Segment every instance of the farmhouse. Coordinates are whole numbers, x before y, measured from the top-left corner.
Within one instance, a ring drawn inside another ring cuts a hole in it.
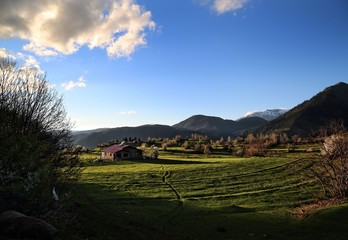
[[[102,150],[102,159],[114,161],[113,160],[135,159],[143,158],[142,157],[142,150],[140,150],[134,147],[127,145],[113,145]]]

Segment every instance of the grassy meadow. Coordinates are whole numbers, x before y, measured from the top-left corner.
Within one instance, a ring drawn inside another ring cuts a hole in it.
[[[134,161],[121,161],[113,163],[93,163],[92,159],[99,157],[97,153],[84,154],[80,157],[86,163],[79,183],[73,193],[74,207],[77,213],[77,225],[64,234],[80,239],[223,239],[249,240],[256,239],[348,239],[348,203],[322,209],[304,218],[298,218],[295,213],[299,207],[317,202],[322,190],[311,181],[301,179],[301,171],[296,164],[298,160],[309,156],[303,151],[284,152],[273,157],[256,157],[242,158],[234,157],[222,151],[214,151],[209,156],[196,154],[177,148],[170,148],[165,151],[160,151],[159,159],[147,159]]]

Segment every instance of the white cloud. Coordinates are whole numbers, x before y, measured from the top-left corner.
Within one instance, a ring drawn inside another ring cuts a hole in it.
[[[31,43],[33,42],[30,43],[23,46],[23,50],[28,51],[34,52],[36,55],[41,56],[56,56],[60,54],[58,52],[47,48],[42,46],[35,45],[35,43]]]
[[[70,90],[76,87],[83,88],[85,88],[87,86],[86,81],[84,76],[80,76],[78,80],[79,81],[70,81],[66,83],[63,83],[62,86],[65,90]]]
[[[244,7],[247,1],[248,0],[214,0],[214,6],[213,4],[215,11],[219,14],[223,14],[229,12],[233,12]]]
[[[10,50],[4,48],[0,48],[0,58],[8,58],[17,61],[21,66],[22,64],[22,69],[30,70],[40,74],[43,74],[44,72],[41,68],[39,63],[36,58],[35,58],[31,55],[24,54],[20,52],[18,52],[16,53]]]
[[[197,2],[202,5],[206,6],[210,6],[218,15],[223,14],[229,12],[235,12],[240,9],[244,7],[249,0],[194,0]]]
[[[31,55],[27,55],[25,58],[24,68],[27,69],[29,69],[35,71],[40,74],[41,74],[45,73],[41,70],[40,65],[40,63],[32,56]]]
[[[118,115],[124,116],[125,115],[133,115],[137,114],[137,112],[133,110],[128,110],[130,111],[123,111],[118,113]]]
[[[15,60],[16,58],[15,54],[11,51],[5,48],[0,48],[0,58],[9,58]]]
[[[91,0],[87,1],[83,0],[63,0],[59,1],[51,0],[37,0],[33,1],[23,0],[0,0],[0,38],[10,38],[17,37],[29,41],[22,49],[33,52],[40,56],[55,56],[61,54],[71,54],[79,50],[82,46],[86,45],[91,49],[96,47],[106,49],[108,56],[113,57],[130,57],[138,47],[146,45],[146,31],[155,29],[155,24],[152,20],[151,12],[147,11],[132,0]]]

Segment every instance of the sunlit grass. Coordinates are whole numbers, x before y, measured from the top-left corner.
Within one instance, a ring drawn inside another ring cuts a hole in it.
[[[284,154],[280,157],[262,157],[240,158],[220,154],[208,156],[197,154],[177,151],[161,151],[159,159],[152,159],[132,161],[121,161],[113,163],[97,163],[86,165],[83,171],[79,186],[75,194],[80,197],[76,199],[84,212],[92,208],[91,212],[84,214],[98,220],[91,223],[88,216],[80,220],[87,226],[91,225],[99,228],[106,232],[102,238],[87,229],[89,239],[112,239],[116,236],[114,230],[115,225],[119,227],[129,235],[137,239],[152,239],[163,235],[175,239],[313,239],[307,231],[309,226],[317,227],[319,220],[308,222],[296,219],[291,213],[296,207],[316,201],[316,196],[321,190],[310,181],[302,181],[300,172],[295,163],[297,159],[303,157],[303,153]],[[326,236],[334,235],[338,239],[343,236],[341,227],[334,233],[324,229],[318,229]],[[112,223],[105,224],[105,221],[112,221]],[[142,234],[144,231],[151,235]],[[138,227],[133,226],[136,222]]]

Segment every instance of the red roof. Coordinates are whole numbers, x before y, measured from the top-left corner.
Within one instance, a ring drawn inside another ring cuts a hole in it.
[[[103,152],[107,152],[116,153],[124,149],[125,148],[130,147],[127,145],[121,145],[123,146],[118,145],[114,145],[109,147],[108,147],[102,150]]]

